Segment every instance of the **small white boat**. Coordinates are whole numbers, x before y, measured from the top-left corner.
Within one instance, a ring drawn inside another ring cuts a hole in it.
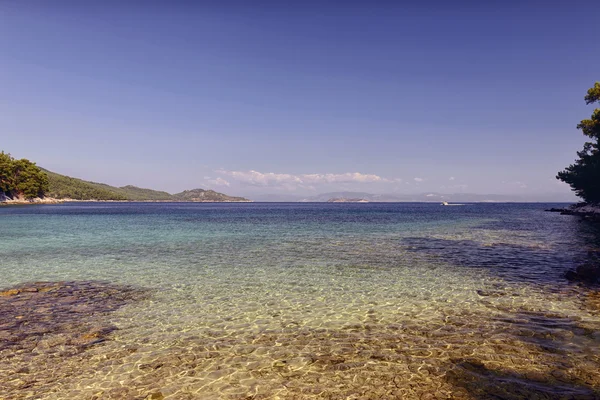
[[[457,203],[449,204],[448,202],[444,201],[440,204],[443,206],[463,206],[466,205],[461,203]]]

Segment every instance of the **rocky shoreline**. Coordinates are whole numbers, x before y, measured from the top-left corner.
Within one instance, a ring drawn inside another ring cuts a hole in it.
[[[566,208],[552,208],[545,211],[552,212],[558,212],[562,215],[573,215],[578,216],[586,220],[597,222],[600,222],[600,205],[595,205],[583,203],[579,203],[570,206]]]
[[[570,281],[581,284],[595,286],[600,284],[600,257],[596,256],[592,256],[589,261],[580,265],[576,268],[565,273],[565,278]],[[590,221],[595,223],[600,222],[600,205],[595,205],[583,203],[578,203],[565,208],[552,208],[545,211],[558,212],[562,215],[570,215],[577,216],[586,221]],[[600,292],[596,291],[595,298],[600,300]],[[600,304],[596,299],[596,307]]]
[[[38,198],[30,199],[18,198],[12,199],[4,196],[0,198],[0,205],[19,205],[42,204],[56,204],[65,202],[66,200],[62,199],[50,198]]]

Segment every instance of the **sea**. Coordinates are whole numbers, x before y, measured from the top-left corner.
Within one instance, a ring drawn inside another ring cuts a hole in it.
[[[0,399],[555,399],[600,399],[600,299],[597,286],[565,277],[582,265],[599,262],[600,227],[575,217],[544,211],[562,204],[477,203],[451,207],[430,203],[143,203],[78,202],[62,204],[0,207],[0,306]]]

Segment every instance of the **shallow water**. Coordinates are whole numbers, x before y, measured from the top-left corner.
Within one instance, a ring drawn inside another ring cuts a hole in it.
[[[1,288],[34,281],[69,281],[92,286],[97,293],[107,285],[149,289],[141,297],[117,308],[77,314],[68,309],[65,315],[78,327],[112,327],[97,343],[82,347],[69,338],[78,329],[62,327],[31,340],[27,348],[0,347],[0,398],[80,399],[341,398],[466,398],[600,398],[600,316],[594,290],[567,282],[563,273],[598,256],[600,245],[598,229],[573,217],[543,212],[553,204],[472,204],[459,207],[444,207],[434,204],[256,204],[75,203],[71,204],[0,208],[0,264]]]

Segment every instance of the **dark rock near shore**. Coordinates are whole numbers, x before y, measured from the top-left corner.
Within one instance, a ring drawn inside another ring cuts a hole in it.
[[[506,293],[502,291],[484,290],[477,290],[477,292],[480,296],[487,297],[499,297],[504,296],[507,294]]]
[[[565,278],[570,281],[574,281],[579,282],[590,284],[595,284],[600,283],[600,263],[589,262],[583,264],[579,266],[574,270],[570,270],[565,273]]]
[[[544,211],[551,212],[558,212],[562,215],[572,215],[581,217],[583,219],[596,222],[600,222],[600,206],[580,203],[567,208],[551,208]]]
[[[103,352],[102,345],[111,339],[112,333],[117,329],[110,313],[127,304],[148,297],[148,290],[125,285],[119,285],[95,281],[39,282],[27,283],[0,290],[0,385],[0,399],[40,399],[67,398],[58,395],[66,381],[75,382],[79,379],[85,379],[81,373],[90,357],[96,352]],[[102,398],[134,398],[131,396],[110,396],[102,393]],[[126,348],[122,352],[129,354],[137,349]],[[77,391],[70,398],[82,398]]]
[[[74,354],[90,346],[103,342],[116,327],[106,323],[100,317],[130,302],[143,298],[146,291],[128,286],[115,285],[103,282],[85,281],[83,282],[42,282],[28,283],[0,291],[0,356],[3,351],[32,350],[47,351],[58,346]]]

